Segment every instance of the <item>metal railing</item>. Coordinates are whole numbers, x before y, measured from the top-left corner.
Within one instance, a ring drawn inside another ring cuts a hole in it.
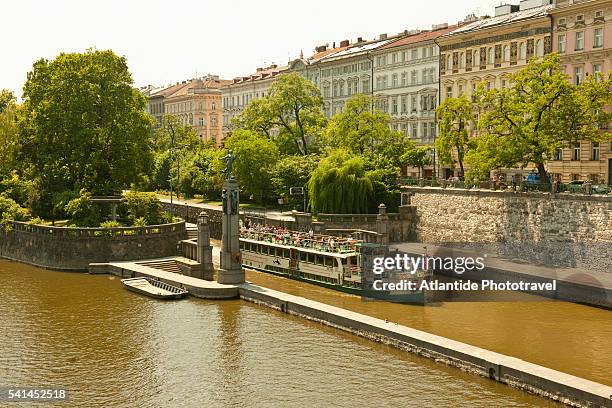
[[[43,225],[30,224],[26,222],[10,221],[12,232],[21,232],[64,238],[106,237],[118,237],[137,236],[156,235],[174,232],[180,232],[185,231],[185,221],[180,221],[175,223],[155,225],[139,227],[124,227],[102,228],[98,227],[94,228],[45,226]]]

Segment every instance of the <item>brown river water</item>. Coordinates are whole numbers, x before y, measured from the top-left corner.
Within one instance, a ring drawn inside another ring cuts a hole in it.
[[[165,302],[143,297],[125,290],[118,279],[112,276],[61,273],[0,260],[0,329],[0,386],[66,388],[69,392],[69,401],[61,406],[105,407],[517,407],[558,407],[555,403],[356,336],[240,300],[214,302],[191,298],[182,301]],[[605,325],[608,312],[564,303],[531,303],[532,311],[508,304],[503,308],[454,303],[433,309],[363,302],[358,298],[250,271],[248,279],[293,293],[306,292],[319,300],[374,314],[389,313],[389,319],[441,334],[454,334],[454,338],[495,349],[506,348],[518,354],[553,356],[554,363],[566,371],[591,373],[590,377],[602,382],[610,368],[610,328]],[[47,406],[51,404],[18,403],[10,406]]]

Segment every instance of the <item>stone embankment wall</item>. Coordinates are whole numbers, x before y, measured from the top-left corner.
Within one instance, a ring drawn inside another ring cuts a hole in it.
[[[462,244],[494,243],[503,256],[518,258],[525,261],[563,266],[586,266],[601,269],[606,267],[600,262],[608,262],[612,254],[612,196],[584,196],[559,194],[552,196],[546,193],[521,193],[479,190],[447,189],[427,187],[404,187],[402,192],[408,199],[415,212],[414,225],[416,240],[420,242],[444,244]]]
[[[75,228],[42,226],[13,221],[8,229],[4,227],[0,228],[0,257],[14,260],[50,269],[74,271],[87,271],[89,263],[156,258],[176,255],[178,242],[186,238],[185,221],[176,223],[143,227],[107,228]]]

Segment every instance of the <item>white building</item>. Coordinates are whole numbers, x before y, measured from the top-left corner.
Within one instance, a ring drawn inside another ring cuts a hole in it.
[[[413,32],[396,40],[376,48],[372,53],[374,64],[374,93],[377,108],[386,112],[391,116],[391,127],[395,130],[401,131],[412,140],[420,144],[432,145],[436,132],[435,112],[439,98],[438,86],[439,76],[439,50],[434,41],[438,37],[452,31],[456,26],[449,28],[447,24],[435,26],[431,31]]]
[[[288,70],[288,66],[280,66],[274,65],[264,68],[258,68],[254,74],[247,76],[234,78],[231,83],[221,89],[223,111],[222,126],[223,136],[226,137],[231,131],[231,122],[234,117],[240,114],[251,101],[267,95],[270,87],[278,75]]]

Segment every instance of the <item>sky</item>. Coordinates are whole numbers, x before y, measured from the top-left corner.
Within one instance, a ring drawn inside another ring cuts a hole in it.
[[[455,24],[469,14],[492,15],[500,0],[384,0],[374,1],[350,0],[266,1],[228,0],[215,1],[195,0],[107,0],[94,2],[85,0],[0,0],[0,15],[2,21],[0,47],[0,89],[7,88],[19,94],[33,63],[40,58],[52,59],[62,52],[81,52],[89,48],[110,49],[126,58],[136,86],[154,85],[160,86],[208,74],[215,74],[225,79],[251,74],[257,68],[274,63],[283,65],[303,52],[305,56],[311,55],[316,45],[337,42],[346,39],[353,41],[358,37],[373,39],[382,33],[395,34],[408,29],[430,29],[433,24],[444,23]]]

